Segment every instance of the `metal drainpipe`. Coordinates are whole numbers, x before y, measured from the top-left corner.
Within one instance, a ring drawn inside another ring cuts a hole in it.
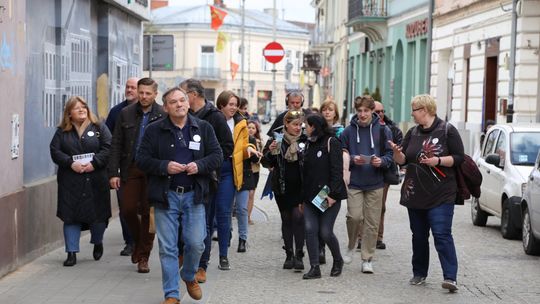
[[[428,56],[426,56],[426,65],[427,69],[426,78],[427,76],[426,83],[426,87],[425,89],[427,94],[431,93],[430,92],[431,82],[431,58],[432,46],[433,18],[434,4],[434,0],[430,0],[429,3],[428,23],[429,25],[427,43],[427,49],[426,51]]]
[[[509,91],[509,95],[506,113],[506,122],[509,123],[513,122],[514,106],[514,98],[515,76],[516,53],[517,23],[517,4],[518,0],[512,0],[512,13],[511,36],[510,59],[510,68]]]

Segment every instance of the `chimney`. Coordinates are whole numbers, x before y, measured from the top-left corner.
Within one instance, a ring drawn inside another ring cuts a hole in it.
[[[263,12],[268,15],[273,16],[273,12],[275,11],[276,15],[276,19],[279,19],[280,18],[279,11],[276,9],[270,8],[267,8],[263,9]]]
[[[159,8],[168,6],[168,0],[152,0],[151,3],[151,10],[154,10]]]

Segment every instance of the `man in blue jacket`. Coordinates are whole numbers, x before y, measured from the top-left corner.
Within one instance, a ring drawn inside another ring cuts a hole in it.
[[[351,123],[342,133],[340,138],[344,151],[348,153],[350,158],[350,181],[348,186],[347,217],[346,221],[349,240],[348,249],[343,257],[345,263],[351,263],[359,231],[359,225],[363,224],[361,253],[363,273],[373,273],[372,259],[375,251],[382,206],[383,188],[384,190],[383,168],[388,168],[392,162],[393,152],[387,141],[383,146],[385,150],[381,152],[381,127],[387,140],[392,140],[392,133],[385,125],[381,125],[379,121],[380,117],[374,113],[375,103],[371,96],[366,95],[356,98],[354,104],[357,114],[351,119]]]
[[[221,166],[223,156],[213,129],[207,122],[200,120],[189,114],[189,105],[187,93],[178,87],[174,87],[163,94],[164,109],[168,116],[148,126],[143,138],[136,160],[138,166],[147,173],[149,188],[148,194],[150,203],[155,207],[155,223],[159,244],[160,259],[162,271],[162,283],[165,300],[161,303],[168,304],[180,303],[179,283],[180,276],[186,284],[187,291],[194,300],[202,299],[202,291],[195,278],[201,255],[205,247],[204,242],[206,235],[205,203],[208,204],[210,173]],[[182,237],[184,241],[183,266],[180,274],[178,267],[178,230],[181,219],[183,228]]]

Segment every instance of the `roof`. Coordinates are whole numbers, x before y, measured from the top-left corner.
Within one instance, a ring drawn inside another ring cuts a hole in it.
[[[210,5],[200,5],[191,7],[179,6],[169,6],[160,8],[152,11],[151,16],[151,23],[154,25],[177,25],[204,28],[210,29],[211,18],[210,17]],[[258,10],[246,9],[245,20],[245,25],[246,29],[271,32],[273,24],[272,16]],[[220,8],[228,13],[221,28],[223,30],[240,28],[242,23],[241,13],[240,9],[224,8]],[[309,35],[309,31],[292,23],[276,18],[276,31],[282,34],[287,33],[292,34]]]

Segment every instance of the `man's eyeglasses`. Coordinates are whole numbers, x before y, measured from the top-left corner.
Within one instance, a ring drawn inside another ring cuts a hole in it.
[[[412,112],[414,112],[418,111],[422,109],[424,109],[424,107],[419,107],[421,108],[412,109]]]
[[[383,113],[385,113],[385,110],[375,110],[377,111],[373,111],[378,114]]]

